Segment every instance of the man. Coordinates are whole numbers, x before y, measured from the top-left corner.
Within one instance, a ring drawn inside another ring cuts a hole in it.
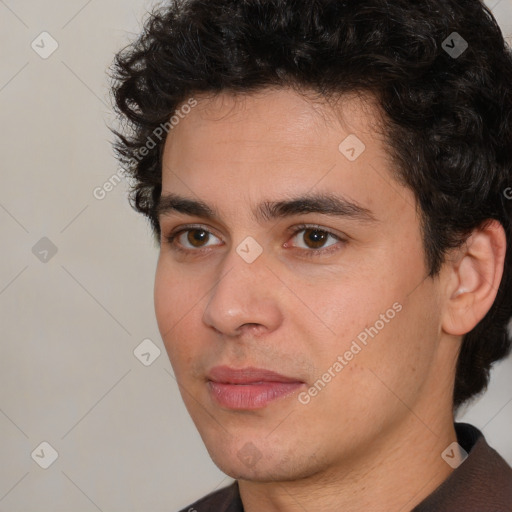
[[[511,259],[511,204],[506,193],[512,179],[512,57],[491,14],[478,0],[372,0],[364,2],[299,0],[194,0],[171,3],[151,16],[140,39],[117,55],[114,93],[119,111],[133,131],[118,135],[117,151],[134,179],[132,204],[150,219],[161,248],[154,287],[157,320],[184,402],[215,464],[237,481],[184,509],[203,511],[512,511],[512,470],[473,426],[453,423],[457,407],[486,388],[490,366],[511,350],[506,326],[512,314]]]

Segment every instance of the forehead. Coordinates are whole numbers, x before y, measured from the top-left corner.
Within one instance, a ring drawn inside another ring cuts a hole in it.
[[[172,129],[166,139],[163,155],[163,182],[176,178],[172,173],[186,169],[189,174],[201,170],[213,180],[230,171],[238,173],[243,169],[251,168],[253,178],[268,172],[268,166],[272,166],[275,173],[286,179],[285,170],[295,170],[296,179],[300,179],[301,170],[307,169],[309,175],[316,171],[320,173],[333,165],[344,164],[343,157],[358,156],[364,150],[363,160],[375,157],[383,159],[389,157],[381,136],[381,117],[375,100],[371,97],[352,94],[329,100],[312,93],[299,93],[289,88],[267,89],[251,94],[237,94],[225,92],[211,96],[199,95],[195,98],[197,103]],[[339,146],[349,137],[348,146],[355,146],[356,154],[339,153],[351,149]],[[360,167],[353,157],[349,167],[356,170]]]
[[[268,88],[249,94],[225,92],[213,95],[200,94],[193,97],[198,104],[187,114],[182,116],[178,126],[174,127],[167,138],[165,149],[181,143],[183,137],[198,139],[205,136],[220,143],[233,143],[242,137],[246,143],[251,141],[276,145],[282,149],[291,146],[315,145],[320,146],[330,142],[326,136],[327,130],[337,131],[339,135],[344,132],[355,132],[376,137],[381,130],[382,117],[376,100],[373,96],[353,93],[327,98],[309,90],[299,91],[289,88]]]
[[[381,115],[374,99],[360,95],[346,95],[330,101],[311,95],[305,96],[290,89],[263,90],[254,94],[235,94],[226,92],[212,96],[196,96],[197,103],[168,134],[163,154],[162,181],[163,195],[175,193],[182,197],[205,201],[219,211],[232,209],[233,216],[247,211],[253,218],[254,206],[262,201],[288,199],[305,196],[311,193],[337,195],[370,211],[378,196],[384,203],[396,200],[397,183],[386,186],[391,180],[391,159],[381,134]]]

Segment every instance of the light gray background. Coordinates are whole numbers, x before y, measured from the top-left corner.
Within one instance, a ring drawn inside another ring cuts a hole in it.
[[[1,143],[0,233],[2,242],[0,266],[0,316],[1,322],[0,397],[0,512],[174,511],[231,481],[214,466],[185,410],[154,319],[152,291],[157,252],[146,221],[131,210],[126,200],[127,187],[124,180],[99,201],[92,193],[118,171],[109,143],[112,137],[106,126],[112,121],[106,72],[115,53],[139,32],[144,13],[157,2],[133,0],[107,0],[32,1],[0,0],[0,87]],[[490,443],[512,464],[512,359],[495,366],[489,391],[459,418],[482,428]],[[506,35],[512,35],[512,0],[489,2]],[[144,339],[151,339],[162,353],[150,366],[144,366],[132,353]],[[44,263],[31,250],[45,236],[57,247],[57,253]],[[50,39],[41,40],[41,33],[47,30],[60,46],[45,60],[30,45],[35,40],[40,52],[50,49]],[[58,459],[46,470],[35,462],[49,460],[49,449],[37,449],[44,440],[58,452]]]

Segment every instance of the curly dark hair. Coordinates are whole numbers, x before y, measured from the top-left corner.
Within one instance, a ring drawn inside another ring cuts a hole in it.
[[[117,156],[133,180],[130,197],[131,206],[148,217],[158,242],[161,235],[156,209],[161,193],[161,158],[165,137],[170,128],[169,118],[194,94],[226,91],[248,93],[271,87],[288,86],[310,90],[326,97],[351,92],[371,93],[377,100],[385,116],[388,149],[397,166],[396,179],[414,191],[421,214],[426,263],[432,277],[438,274],[448,250],[459,247],[473,230],[496,218],[506,230],[508,248],[512,243],[511,202],[504,191],[510,190],[512,163],[512,55],[490,10],[480,0],[367,0],[363,2],[342,0],[173,0],[151,12],[138,39],[117,53],[113,65],[113,94],[116,110],[125,130],[113,130],[117,138],[114,144]],[[507,326],[512,313],[512,255],[508,249],[502,281],[494,304],[483,320],[464,337],[457,365],[453,399],[454,409],[487,388],[491,365],[509,354],[511,346]]]

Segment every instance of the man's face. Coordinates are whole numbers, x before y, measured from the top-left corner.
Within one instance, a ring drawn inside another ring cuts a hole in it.
[[[217,215],[211,218],[163,206],[160,218],[162,239],[155,284],[155,303],[158,325],[187,408],[214,462],[232,477],[256,480],[297,479],[359,458],[378,448],[376,443],[422,415],[426,421],[440,381],[437,351],[440,329],[439,283],[427,277],[421,231],[413,193],[391,178],[394,168],[377,128],[378,109],[355,96],[341,99],[336,109],[307,100],[286,88],[236,98],[227,92],[212,99],[202,98],[168,135],[163,156],[163,196],[171,194],[207,204]],[[267,215],[252,216],[263,203],[288,202],[298,198],[329,195],[345,202],[338,214],[289,207],[266,210]],[[276,372],[287,379],[253,371],[257,368]],[[168,236],[184,229],[171,242],[166,241]]]

